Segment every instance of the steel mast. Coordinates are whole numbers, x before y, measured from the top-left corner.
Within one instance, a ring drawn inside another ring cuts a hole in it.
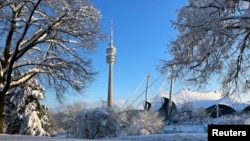
[[[171,68],[171,77],[170,88],[169,99],[167,113],[168,111],[167,115],[169,117],[167,117],[169,121],[171,117],[172,107],[172,102],[173,88],[175,78],[174,73],[174,71],[175,65],[172,65]]]

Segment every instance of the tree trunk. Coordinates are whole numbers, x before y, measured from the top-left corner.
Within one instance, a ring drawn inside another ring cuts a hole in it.
[[[0,134],[3,133],[4,129],[4,113],[3,115],[4,111],[4,94],[1,94],[0,97]]]

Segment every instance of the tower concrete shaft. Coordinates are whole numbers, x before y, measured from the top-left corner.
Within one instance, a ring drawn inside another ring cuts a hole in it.
[[[107,107],[112,107],[113,103],[113,64],[109,64],[109,78],[108,82],[109,80],[108,85],[108,96],[107,103]]]
[[[107,107],[112,107],[113,103],[113,65],[116,61],[116,48],[114,47],[113,38],[113,34],[112,23],[111,21],[110,32],[110,41],[109,46],[106,50],[106,61],[109,65],[108,87],[108,92]]]

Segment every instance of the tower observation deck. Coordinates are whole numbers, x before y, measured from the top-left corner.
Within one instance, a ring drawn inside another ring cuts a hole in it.
[[[112,107],[113,103],[113,98],[112,100],[113,94],[113,65],[116,61],[116,48],[114,47],[113,38],[113,30],[112,23],[111,21],[110,30],[110,39],[109,46],[106,50],[106,61],[109,65],[109,70],[108,87],[108,92],[107,107]]]

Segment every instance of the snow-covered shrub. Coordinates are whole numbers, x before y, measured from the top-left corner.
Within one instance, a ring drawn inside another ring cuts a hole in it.
[[[171,120],[171,121],[175,123],[185,122],[189,121],[187,122],[201,122],[206,121],[209,117],[208,113],[207,113],[205,108],[204,107],[200,107],[196,109],[194,109],[191,103],[185,103],[181,109],[175,112],[172,117]]]
[[[250,116],[246,119],[245,119],[243,124],[248,125],[250,125]]]
[[[242,125],[246,124],[249,124],[250,122],[250,115],[249,113],[245,113],[243,114],[236,114],[224,115],[219,118],[216,120],[216,124],[244,124]]]
[[[171,117],[171,121],[175,123],[187,121],[190,119],[190,113],[186,112],[187,111],[183,112],[179,110],[172,114],[174,116]]]
[[[202,122],[210,118],[209,115],[204,107],[200,107],[198,108],[192,112],[192,117],[196,119],[197,121]]]
[[[11,134],[21,134],[34,135],[49,136],[49,133],[47,131],[49,124],[48,118],[46,113],[47,107],[43,105],[41,105],[39,101],[44,99],[44,92],[43,88],[39,85],[35,79],[31,79],[31,80],[26,83],[26,84],[11,91],[5,98],[5,111],[4,115],[5,125],[6,127],[5,132]]]
[[[182,107],[179,109],[183,112],[190,112],[194,110],[194,108],[192,102],[186,102],[184,103],[183,103]]]
[[[116,113],[113,109],[105,108],[95,108],[97,109],[92,109],[84,110],[76,116],[75,120],[75,127],[74,136],[77,138],[93,139],[104,138],[115,137],[118,135],[118,131],[119,125],[118,127],[118,122],[117,111]]]
[[[120,115],[120,120],[119,122],[122,136],[141,135],[146,135],[150,134],[159,133],[162,129],[164,125],[164,118],[158,114],[160,113],[151,110],[147,111],[141,110],[130,110],[128,111],[124,111],[118,115]]]

